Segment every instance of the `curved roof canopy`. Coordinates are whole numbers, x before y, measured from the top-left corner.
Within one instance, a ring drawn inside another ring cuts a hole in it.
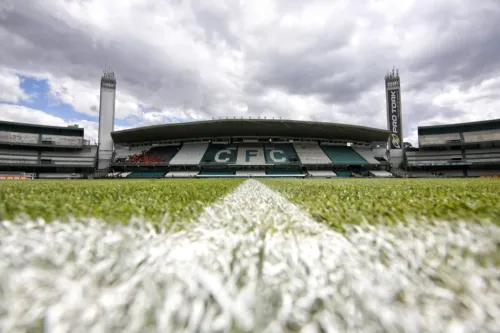
[[[419,135],[431,135],[447,133],[467,132],[474,131],[479,131],[500,129],[500,119],[491,119],[493,120],[488,120],[471,122],[448,124],[441,125],[421,126],[418,127],[418,131]]]
[[[80,136],[84,136],[84,128],[78,127],[77,125],[73,126],[58,126],[42,125],[26,123],[11,122],[5,121],[0,121],[0,130],[17,132],[30,133],[38,133],[56,135]]]
[[[204,121],[156,125],[112,132],[111,135],[115,143],[149,142],[204,138],[227,137],[268,137],[273,138],[277,137],[298,138],[319,138],[333,140],[339,140],[373,142],[387,141],[390,131],[360,126],[320,122],[302,121],[271,119],[221,119]]]

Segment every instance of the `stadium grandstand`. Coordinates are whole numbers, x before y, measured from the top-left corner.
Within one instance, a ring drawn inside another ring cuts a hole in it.
[[[330,123],[269,119],[221,119],[206,121],[157,125],[112,132],[111,136],[115,146],[110,171],[108,177],[144,178],[221,177],[349,177],[354,176],[391,177],[387,155],[387,141],[390,131],[365,127]]]
[[[500,119],[493,120],[433,126],[422,126],[418,128],[419,149],[406,149],[406,172],[409,177],[500,177]]]
[[[96,161],[97,146],[91,146],[88,141],[84,139],[84,130],[76,125],[66,127],[46,126],[0,121],[0,179],[22,179],[45,178],[83,178],[94,173]]]
[[[403,143],[400,76],[398,70],[394,69],[385,76],[388,130],[334,123],[272,119],[222,119],[183,123],[164,124],[114,131],[115,112],[116,80],[114,72],[106,69],[101,78],[99,117],[98,146],[92,146],[84,138],[84,129],[77,126],[57,127],[5,122],[0,122],[0,179],[63,178],[174,178],[253,177],[324,177],[498,177],[500,173],[500,120],[433,126],[418,127],[419,148],[412,148]]]

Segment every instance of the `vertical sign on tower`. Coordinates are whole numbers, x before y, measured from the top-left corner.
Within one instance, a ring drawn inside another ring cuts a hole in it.
[[[116,82],[115,73],[109,69],[110,70],[105,70],[101,78],[100,95],[99,122],[98,142],[99,146],[98,155],[98,169],[105,169],[110,167],[113,150],[113,143],[111,134],[114,130],[115,112]]]
[[[401,99],[400,78],[398,70],[394,69],[385,76],[386,101],[387,103],[387,113],[388,127],[391,133],[390,140],[390,144],[389,148],[392,150],[396,149],[399,150],[403,148],[402,118],[401,103]]]

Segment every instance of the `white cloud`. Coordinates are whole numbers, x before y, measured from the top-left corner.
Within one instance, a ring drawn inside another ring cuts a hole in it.
[[[98,123],[83,120],[69,119],[64,119],[46,113],[39,110],[33,109],[27,107],[7,104],[0,104],[0,119],[4,121],[20,122],[25,123],[41,125],[60,126],[65,127],[65,126],[77,124],[84,129],[85,138],[89,140],[93,143],[97,142],[98,134]]]
[[[97,77],[95,82],[77,81],[68,77],[60,78],[50,76],[46,78],[50,88],[50,96],[55,102],[59,102],[71,105],[76,112],[96,117],[99,115],[99,100],[100,84]],[[116,119],[125,119],[133,116],[140,117],[140,102],[130,95],[123,91],[118,90],[116,96],[116,111],[115,115]]]
[[[198,0],[184,1],[123,0],[118,7],[116,1],[28,0],[9,2],[9,6],[0,6],[0,43],[4,48],[0,54],[0,65],[10,72],[47,78],[53,101],[71,105],[79,113],[96,117],[99,104],[99,79],[105,63],[116,69],[118,81],[117,117],[136,125],[230,117],[274,117],[340,122],[386,128],[383,76],[392,65],[398,66],[402,75],[405,140],[414,140],[418,124],[458,122],[483,119],[500,118],[500,94],[495,85],[500,76],[499,39],[500,6],[497,0],[400,1],[396,0],[362,2],[345,0],[331,1],[265,0],[243,1],[223,0],[208,2]],[[15,104],[26,97],[18,89],[20,83],[0,79],[0,97]]]
[[[14,103],[18,103],[29,98],[28,94],[22,89],[21,84],[21,80],[19,76],[14,72],[0,69],[0,102]]]

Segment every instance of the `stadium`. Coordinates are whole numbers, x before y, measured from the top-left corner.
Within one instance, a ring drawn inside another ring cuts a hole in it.
[[[498,177],[500,173],[500,120],[433,126],[422,126],[418,128],[419,149],[402,145],[402,111],[399,73],[394,70],[385,76],[388,130],[343,124],[275,119],[217,119],[206,121],[157,125],[114,131],[116,83],[114,72],[106,71],[101,78],[101,102],[99,122],[99,146],[91,145],[84,138],[84,130],[78,126],[56,127],[0,122],[0,177],[55,178],[156,178],[283,177],[424,177]]]
[[[164,124],[120,130],[114,128],[116,84],[115,73],[106,70],[101,79],[98,145],[90,144],[80,126],[59,127],[0,121],[0,332],[403,332],[498,332],[499,323],[500,209],[498,198],[500,170],[500,120],[418,127],[418,149],[403,141],[400,75],[394,70],[385,76],[387,129],[333,123],[274,119],[217,119],[195,122]]]

